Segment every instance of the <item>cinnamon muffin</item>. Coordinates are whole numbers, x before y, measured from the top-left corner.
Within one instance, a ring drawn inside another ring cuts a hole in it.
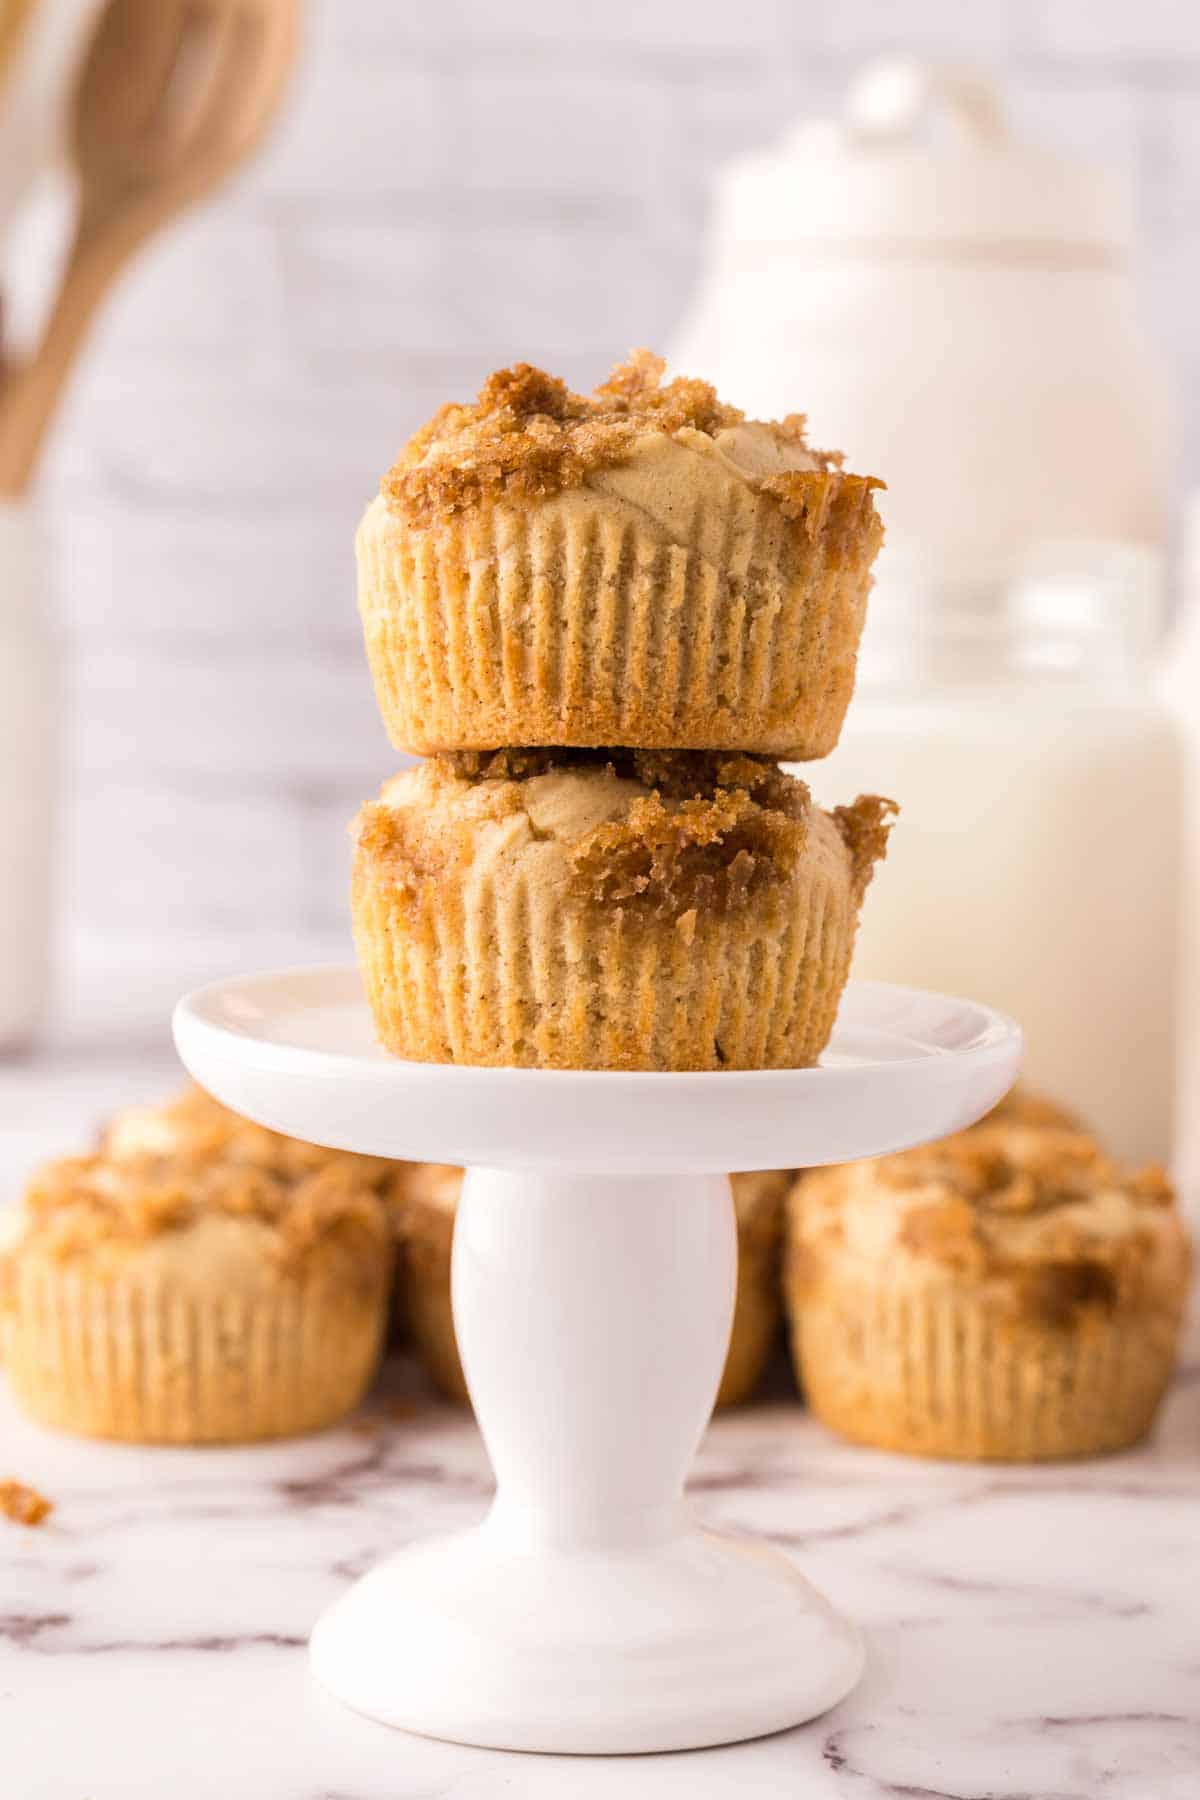
[[[1028,1128],[1043,1128],[1085,1131],[1087,1127],[1078,1114],[1041,1091],[1018,1082],[971,1130],[990,1129],[999,1124]]]
[[[189,1083],[169,1101],[123,1107],[103,1126],[97,1147],[104,1156],[118,1160],[176,1156],[195,1162],[208,1162],[258,1169],[291,1181],[333,1164],[350,1171],[365,1184],[378,1188],[398,1166],[392,1160],[330,1149],[279,1133],[257,1124],[220,1103],[198,1085]]]
[[[362,520],[357,542],[360,610],[381,713],[394,745],[417,752],[547,745],[742,749],[793,759],[821,758],[834,748],[851,694],[873,560],[883,537],[871,492],[882,483],[842,471],[840,456],[809,449],[798,414],[778,424],[748,421],[700,380],[662,381],[663,361],[640,351],[589,398],[527,364],[491,375],[474,405],[444,406],[406,446]]]
[[[379,1358],[393,1261],[390,1220],[375,1187],[345,1157],[293,1174],[219,1157],[91,1155],[52,1162],[36,1174],[12,1219],[0,1261],[0,1341],[5,1369],[19,1404],[44,1424],[95,1436],[144,1442],[195,1443],[260,1439],[309,1431],[337,1420],[358,1402]]]
[[[451,1300],[451,1255],[454,1224],[463,1171],[447,1165],[416,1164],[407,1166],[394,1178],[393,1203],[400,1249],[399,1284],[401,1306],[416,1353],[438,1387],[451,1399],[466,1403],[468,1396],[454,1333]],[[733,1175],[732,1181],[738,1240],[738,1282],[730,1343],[716,1404],[719,1408],[749,1400],[763,1374],[780,1325],[779,1256],[783,1200],[790,1181],[789,1170]]]
[[[791,1195],[785,1287],[798,1374],[814,1412],[838,1431],[862,1443],[925,1455],[969,1459],[1034,1460],[1089,1455],[1123,1448],[1142,1437],[1153,1421],[1173,1365],[1190,1269],[1187,1240],[1168,1181],[1158,1167],[1134,1171],[1109,1160],[1087,1135],[1072,1131],[998,1125],[916,1150],[810,1174]]]
[[[885,845],[892,803],[872,797],[827,814],[813,804],[806,785],[761,758],[613,750],[595,753],[550,750],[437,757],[394,778],[357,819],[352,909],[360,963],[380,1040],[398,1056],[427,1061],[557,1068],[688,1070],[794,1067],[814,1062],[827,1041],[845,981],[863,892]]]

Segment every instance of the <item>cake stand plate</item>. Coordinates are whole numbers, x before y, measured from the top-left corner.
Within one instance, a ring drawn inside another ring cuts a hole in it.
[[[798,1724],[835,1704],[859,1679],[862,1641],[785,1556],[767,1545],[698,1528],[683,1501],[683,1480],[712,1408],[728,1342],[736,1280],[736,1235],[726,1171],[816,1165],[899,1149],[965,1127],[997,1101],[1015,1078],[1022,1045],[1017,1026],[984,1006],[883,984],[851,983],[822,1065],[808,1070],[677,1074],[489,1069],[404,1062],[378,1049],[355,970],[319,967],[234,979],[196,992],[178,1005],[174,1032],[184,1064],[218,1099],[268,1126],[318,1143],[372,1154],[467,1165],[452,1254],[455,1324],[469,1389],[498,1482],[492,1509],[475,1530],[401,1550],[347,1591],[315,1625],[311,1656],[319,1680],[354,1709],[421,1733],[498,1748],[586,1753],[664,1751],[734,1741]]]

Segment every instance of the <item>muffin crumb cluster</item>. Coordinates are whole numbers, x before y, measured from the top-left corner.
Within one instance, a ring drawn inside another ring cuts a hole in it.
[[[36,1527],[42,1525],[54,1509],[52,1502],[33,1488],[19,1481],[8,1479],[0,1481],[0,1515],[14,1523],[29,1527]]]

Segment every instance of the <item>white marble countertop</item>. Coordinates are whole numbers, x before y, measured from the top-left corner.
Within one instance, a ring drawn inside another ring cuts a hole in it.
[[[488,1502],[489,1468],[470,1419],[431,1402],[401,1365],[391,1368],[363,1418],[345,1429],[277,1447],[169,1452],[80,1442],[41,1431],[15,1416],[0,1383],[0,1474],[28,1481],[55,1501],[54,1515],[36,1531],[0,1521],[0,1795],[9,1800],[492,1800],[540,1796],[779,1800],[1196,1800],[1200,1778],[1200,1343],[1184,1364],[1155,1440],[1127,1456],[1057,1468],[983,1468],[920,1463],[841,1446],[793,1404],[770,1403],[719,1420],[709,1431],[694,1474],[694,1504],[714,1524],[766,1534],[795,1552],[812,1578],[867,1628],[871,1658],[860,1689],[826,1718],[771,1740],[685,1755],[594,1761],[493,1753],[418,1740],[353,1716],[311,1686],[303,1644],[315,1616],[348,1580],[404,1541],[475,1520]],[[0,1171],[9,1187],[32,1156],[73,1146],[105,1107],[165,1089],[174,1075],[161,1042],[133,1056],[60,1053],[0,1074]]]

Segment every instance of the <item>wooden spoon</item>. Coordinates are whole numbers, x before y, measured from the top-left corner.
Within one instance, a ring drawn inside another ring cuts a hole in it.
[[[298,0],[109,0],[83,61],[71,104],[71,155],[79,185],[78,222],[58,295],[37,350],[25,364],[12,371],[0,400],[0,495],[15,496],[27,490],[61,392],[99,303],[122,268],[151,235],[225,178],[252,150],[278,106],[295,55]]]

